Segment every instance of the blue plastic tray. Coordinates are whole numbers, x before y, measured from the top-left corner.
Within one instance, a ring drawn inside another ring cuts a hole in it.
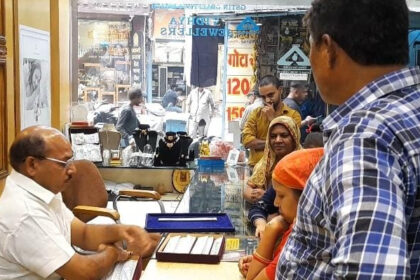
[[[235,229],[229,217],[226,213],[163,213],[155,214],[157,213],[146,214],[146,224],[145,229],[150,232],[234,232]],[[160,221],[159,218],[202,218],[204,217],[217,218],[217,221]]]
[[[198,161],[198,167],[209,167],[220,168],[224,168],[225,161],[221,159],[203,159],[199,158]]]

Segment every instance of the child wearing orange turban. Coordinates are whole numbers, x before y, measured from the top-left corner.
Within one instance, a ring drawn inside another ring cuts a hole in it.
[[[273,204],[278,207],[280,215],[272,219],[267,225],[260,243],[253,255],[243,257],[239,263],[239,267],[242,274],[246,275],[246,279],[275,279],[275,272],[278,259],[282,249],[285,244],[293,226],[293,222],[296,216],[299,198],[303,190],[310,175],[324,154],[323,148],[316,148],[312,149],[306,149],[293,152],[287,155],[280,160],[275,167],[272,174],[272,181],[276,196]],[[275,251],[275,243],[281,238],[280,244]]]

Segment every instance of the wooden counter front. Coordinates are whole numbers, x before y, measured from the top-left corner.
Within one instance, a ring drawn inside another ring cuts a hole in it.
[[[128,182],[139,185],[153,187],[155,191],[159,189],[159,185],[163,186],[163,192],[173,192],[173,176],[174,170],[190,170],[191,173],[193,173],[193,169],[185,169],[177,167],[171,168],[170,167],[166,168],[161,167],[155,168],[156,167],[148,168],[137,168],[115,167],[104,167],[98,166],[99,171],[101,175],[104,180],[112,181],[118,183],[123,183]],[[191,176],[187,177],[190,178]]]
[[[244,279],[239,271],[237,262],[221,262],[218,264],[202,264],[182,263],[160,262],[154,259],[149,261],[146,268],[141,277],[141,280],[155,280],[160,279],[183,280],[195,279],[206,280],[239,280]]]

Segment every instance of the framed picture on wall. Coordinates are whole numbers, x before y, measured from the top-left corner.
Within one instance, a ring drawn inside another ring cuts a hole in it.
[[[34,125],[42,125],[51,126],[51,92],[50,87],[51,83],[50,74],[50,33],[42,30],[20,25],[19,30],[20,62],[19,61],[20,71],[20,103],[21,129]]]

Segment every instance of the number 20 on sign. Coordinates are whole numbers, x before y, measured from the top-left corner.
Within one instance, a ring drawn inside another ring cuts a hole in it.
[[[227,86],[228,90],[227,93],[230,95],[241,95],[239,94],[247,95],[250,90],[250,82],[248,78],[230,77],[232,78],[228,78],[227,82]]]

